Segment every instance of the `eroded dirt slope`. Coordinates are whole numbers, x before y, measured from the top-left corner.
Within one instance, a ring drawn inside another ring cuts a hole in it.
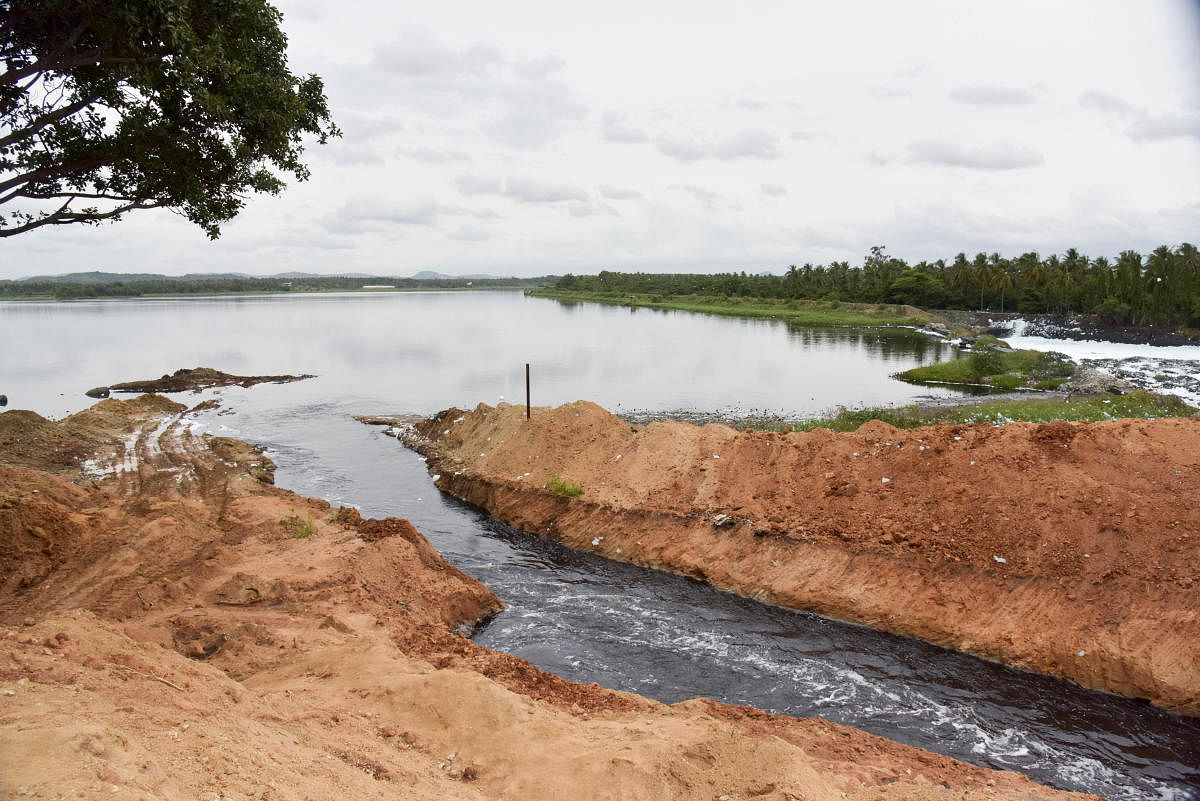
[[[13,447],[0,447],[0,793],[0,797],[152,799],[618,799],[960,799],[965,793],[1022,800],[1079,797],[1042,788],[1015,774],[986,771],[824,721],[783,718],[700,700],[670,706],[545,675],[522,660],[479,647],[463,636],[464,627],[501,606],[488,589],[445,562],[406,520],[372,520],[262,483],[269,462],[243,442],[193,437],[183,407],[151,397],[105,402],[62,423],[0,415]],[[95,454],[55,453],[36,469],[28,442],[63,444],[66,429],[97,447]]]
[[[450,410],[415,425],[390,429],[427,456],[439,486],[515,526],[616,558],[683,573],[770,603],[822,612],[1126,695],[1142,697],[1177,711],[1200,715],[1200,460],[1200,419],[928,427],[905,432],[874,420],[851,434],[740,432],[726,426],[667,422],[634,427],[589,402],[578,402],[553,409],[537,409],[528,423],[522,406]],[[551,490],[554,477],[583,491],[574,500]]]

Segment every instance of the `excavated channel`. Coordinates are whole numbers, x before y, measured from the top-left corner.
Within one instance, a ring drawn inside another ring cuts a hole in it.
[[[1200,721],[1173,715],[1142,702],[1101,693],[860,626],[760,604],[687,579],[584,554],[500,524],[482,512],[437,492],[421,459],[378,431],[337,417],[335,404],[245,413],[219,419],[226,432],[270,447],[269,454],[279,465],[277,483],[302,494],[357,506],[365,516],[407,516],[450,561],[483,581],[510,606],[475,637],[479,644],[518,655],[567,679],[631,691],[666,702],[701,696],[797,716],[819,716],[979,765],[1018,771],[1048,785],[1121,799],[1200,799]]]

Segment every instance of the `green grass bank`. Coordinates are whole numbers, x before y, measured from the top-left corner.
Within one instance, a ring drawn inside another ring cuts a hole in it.
[[[1163,417],[1181,417],[1193,415],[1198,411],[1175,396],[1154,394],[1143,390],[1136,390],[1120,396],[1099,395],[1068,399],[1055,397],[1043,398],[1006,398],[946,405],[880,407],[853,409],[841,408],[827,416],[781,427],[781,430],[804,431],[823,428],[839,432],[854,431],[869,420],[879,420],[903,429],[939,424],[971,424],[990,423],[996,425],[1019,421],[1042,423],[1057,421],[1098,421],[1127,418],[1153,419]]]
[[[683,311],[733,317],[782,319],[802,325],[821,326],[915,326],[938,320],[936,316],[913,307],[885,304],[861,304],[833,301],[789,300],[765,298],[694,295],[634,295],[616,292],[579,292],[543,288],[530,291],[531,295],[567,303],[589,302],[627,307]]]

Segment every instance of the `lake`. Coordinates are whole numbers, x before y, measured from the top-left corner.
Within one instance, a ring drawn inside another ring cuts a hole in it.
[[[226,408],[196,415],[204,429],[264,445],[279,466],[276,483],[299,493],[361,508],[363,515],[408,517],[449,560],[483,581],[510,606],[475,638],[484,645],[516,654],[569,679],[633,691],[668,702],[701,695],[789,714],[817,715],[974,763],[1024,772],[1040,782],[1121,799],[1189,799],[1200,782],[1200,724],[1146,706],[864,628],[761,605],[688,580],[612,562],[509,529],[435,490],[420,457],[352,417],[356,414],[433,412],[447,407],[524,400],[524,364],[532,364],[533,402],[540,406],[587,398],[615,411],[684,409],[735,417],[769,413],[791,418],[814,416],[837,405],[903,403],[953,392],[905,384],[888,376],[916,365],[956,357],[954,349],[908,329],[802,329],[774,320],[748,320],[583,304],[567,305],[512,293],[368,293],[0,304],[0,389],[11,405],[58,417],[92,404],[84,390],[202,365],[240,374],[316,373],[312,381],[173,395],[187,405],[218,396]]]

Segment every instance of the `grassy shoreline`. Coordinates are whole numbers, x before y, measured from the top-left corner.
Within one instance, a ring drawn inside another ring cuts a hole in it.
[[[838,432],[853,432],[869,420],[879,420],[903,429],[942,424],[964,425],[986,423],[997,425],[1013,422],[1047,423],[1057,421],[1098,421],[1129,418],[1150,419],[1165,417],[1188,417],[1199,411],[1175,396],[1155,394],[1144,390],[1136,390],[1123,395],[1095,395],[1076,398],[1023,396],[948,404],[920,405],[914,404],[898,407],[871,407],[856,409],[841,408],[827,416],[781,427],[793,431],[806,431],[823,428]]]
[[[835,301],[789,300],[692,295],[663,296],[659,295],[631,295],[627,293],[577,292],[549,289],[539,289],[529,292],[532,296],[569,303],[588,302],[636,308],[682,311],[732,317],[780,319],[804,325],[823,326],[919,326],[939,320],[937,316],[910,306],[846,303]]]

